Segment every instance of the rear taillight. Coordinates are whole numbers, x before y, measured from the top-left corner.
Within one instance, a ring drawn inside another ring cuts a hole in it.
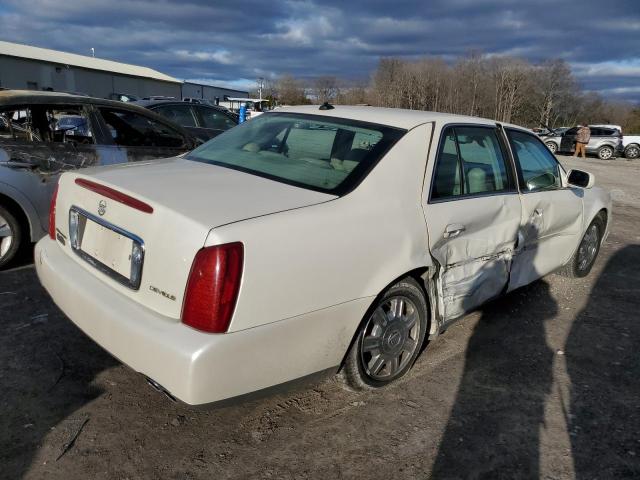
[[[243,263],[243,243],[236,242],[204,248],[197,253],[193,263],[188,281],[183,305],[182,318],[183,323],[201,331],[212,333],[223,333],[227,331],[233,314],[241,282]]]
[[[56,218],[56,206],[58,191],[58,185],[56,185],[51,199],[49,215],[49,237],[55,240],[56,236],[56,228],[55,224]]]

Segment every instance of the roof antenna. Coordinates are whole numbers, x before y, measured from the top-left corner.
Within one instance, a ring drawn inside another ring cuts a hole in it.
[[[319,108],[319,110],[330,110],[336,108],[328,102],[324,102]]]

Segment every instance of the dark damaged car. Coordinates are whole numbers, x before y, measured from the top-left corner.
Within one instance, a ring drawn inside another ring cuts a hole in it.
[[[159,115],[141,107],[114,101],[59,93],[8,90],[0,92],[0,269],[10,262],[22,245],[37,241],[47,233],[50,201],[60,173],[80,168],[173,157],[189,151],[201,142],[185,130]]]

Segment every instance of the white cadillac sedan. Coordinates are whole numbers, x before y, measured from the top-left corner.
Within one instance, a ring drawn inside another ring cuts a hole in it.
[[[593,186],[593,175],[577,170],[566,172],[539,138],[524,128],[484,119],[418,111],[325,105],[279,109],[224,133],[182,158],[69,172],[63,175],[51,209],[49,235],[37,244],[35,260],[40,281],[67,316],[100,345],[170,395],[192,405],[231,398],[317,374],[340,371],[354,388],[380,388],[409,371],[426,340],[436,338],[451,322],[484,302],[560,269],[576,277],[589,273],[611,222],[610,194]]]

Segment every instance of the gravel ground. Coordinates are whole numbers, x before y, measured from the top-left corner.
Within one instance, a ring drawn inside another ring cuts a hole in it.
[[[640,358],[637,353],[640,342],[640,162],[560,159],[563,163],[595,173],[597,183],[611,189],[616,201],[612,231],[589,278],[577,280],[552,275],[491,303],[464,318],[428,346],[407,378],[383,390],[369,393],[355,393],[345,390],[335,378],[290,392],[223,408],[198,410],[174,404],[151,389],[139,375],[120,364],[88,339],[56,308],[39,285],[27,255],[21,266],[0,275],[0,479],[93,479],[362,478],[373,479],[402,478],[640,478]]]

